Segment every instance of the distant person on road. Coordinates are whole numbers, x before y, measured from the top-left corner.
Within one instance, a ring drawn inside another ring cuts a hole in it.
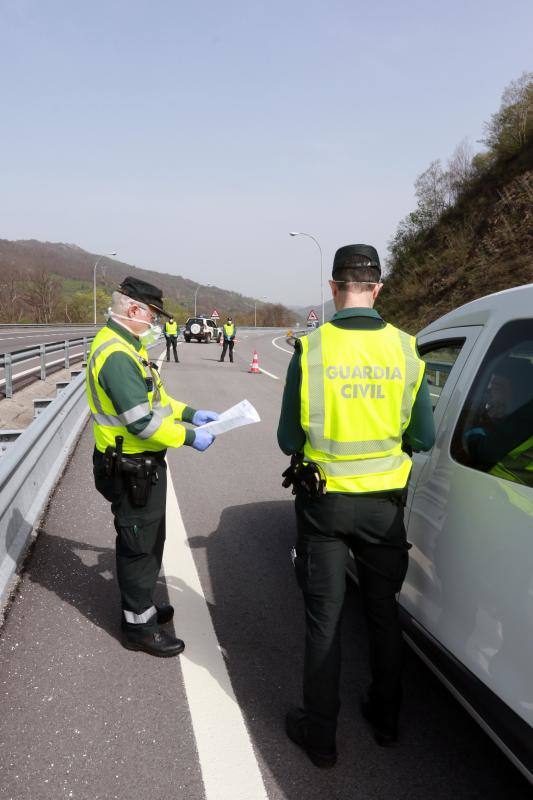
[[[129,276],[113,294],[107,325],[96,334],[88,359],[86,384],[89,405],[92,413],[95,442],[93,465],[96,488],[111,504],[116,532],[116,562],[122,609],[123,646],[132,650],[142,650],[156,656],[175,656],[184,650],[184,642],[164,630],[163,626],[172,620],[174,609],[169,605],[156,607],[153,595],[161,566],[165,535],[166,477],[166,448],[187,445],[204,452],[215,438],[203,429],[187,429],[178,421],[185,421],[197,426],[218,418],[217,412],[194,409],[166,394],[155,363],[151,361],[146,347],[158,338],[161,332],[159,317],[164,314],[161,290],[151,284]]]
[[[177,348],[178,326],[173,317],[171,315],[166,323],[165,321],[164,330],[164,334],[166,341],[166,361],[170,363],[170,348],[172,346],[175,363],[179,363]]]
[[[228,317],[223,327],[223,350],[220,358],[220,362],[224,362],[226,353],[229,348],[229,359],[232,364],[233,362],[233,351],[235,342],[236,328],[231,317]]]
[[[429,391],[414,338],[384,321],[373,307],[382,287],[379,257],[373,246],[361,244],[341,247],[335,255],[330,285],[336,310],[332,320],[297,340],[287,375],[278,430],[278,444],[284,453],[293,457],[283,485],[292,485],[296,496],[297,540],[293,553],[297,580],[304,596],[306,629],[302,708],[294,708],[286,715],[286,732],[318,768],[336,764],[336,726],[340,705],[339,684],[341,660],[340,624],[345,592],[345,573],[351,549],[356,561],[362,607],[367,620],[372,681],[360,709],[373,728],[377,743],[384,746],[395,743],[401,702],[402,640],[396,600],[406,574],[409,548],[404,525],[404,502],[412,462],[406,450],[428,450],[433,446],[435,433]]]

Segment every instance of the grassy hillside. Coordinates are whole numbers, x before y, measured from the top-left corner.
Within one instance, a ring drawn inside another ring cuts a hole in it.
[[[93,320],[93,269],[98,256],[71,244],[40,242],[35,240],[13,241],[0,239],[0,322],[87,322]],[[241,324],[254,324],[254,307],[257,307],[257,325],[291,325],[294,313],[279,304],[269,304],[246,297],[237,292],[213,286],[209,287],[187,278],[139,268],[112,258],[102,258],[97,269],[97,319],[102,320],[111,293],[127,275],[132,275],[162,287],[166,305],[174,314],[179,323],[194,313],[194,296],[197,289],[197,314],[210,314],[215,307],[222,317],[231,314]]]
[[[391,256],[388,275],[378,302],[378,308],[388,320],[412,332],[461,304],[490,293],[533,281],[533,73],[525,73],[504,92],[501,108],[486,126],[486,151],[468,160],[460,146],[445,173],[437,160],[414,183],[419,206],[400,225],[390,245]]]

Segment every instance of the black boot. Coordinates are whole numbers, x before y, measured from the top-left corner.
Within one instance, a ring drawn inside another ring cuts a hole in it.
[[[143,651],[158,657],[172,657],[180,654],[184,650],[185,646],[184,642],[163,630],[156,629],[147,632],[146,630],[138,632],[134,630],[130,626],[125,633],[122,643],[126,649]]]
[[[315,766],[322,768],[331,768],[336,764],[337,758],[337,753],[334,745],[329,747],[325,747],[318,746],[309,742],[309,735],[307,715],[303,709],[297,708],[293,708],[287,714],[285,720],[285,727],[288,737],[296,744],[304,750],[308,757]]]
[[[363,699],[360,704],[361,712],[364,717],[372,726],[374,730],[374,737],[377,744],[383,747],[389,747],[394,745],[398,739],[398,717],[397,713],[388,713],[381,711],[377,704],[369,699]]]

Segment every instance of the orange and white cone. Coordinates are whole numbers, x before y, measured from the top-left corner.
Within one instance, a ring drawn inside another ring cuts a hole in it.
[[[253,353],[252,363],[251,364],[250,373],[258,373],[260,372],[259,368],[257,351],[254,350]]]

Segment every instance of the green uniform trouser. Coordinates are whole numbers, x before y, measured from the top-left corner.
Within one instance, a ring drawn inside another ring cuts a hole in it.
[[[167,484],[165,451],[148,454],[157,458],[158,481],[153,487],[146,506],[138,508],[131,505],[125,484],[122,480],[117,482],[106,476],[103,463],[103,454],[95,449],[93,456],[93,469],[96,488],[111,504],[116,532],[116,555],[117,577],[121,595],[122,609],[139,615],[154,605],[154,593],[161,566],[165,536],[166,489]],[[158,626],[155,613],[147,624],[134,625],[135,630],[152,630]]]
[[[304,675],[304,706],[308,718],[310,742],[318,747],[334,746],[338,712],[340,707],[339,690],[341,659],[340,625],[346,585],[346,570],[350,548],[356,560],[361,601],[368,628],[370,663],[372,678],[369,695],[383,719],[393,722],[397,717],[401,700],[402,637],[398,615],[396,595],[400,590],[407,570],[409,546],[406,539],[401,495],[360,495],[332,493],[312,499],[300,490],[296,497],[297,537],[295,566],[297,579],[304,596],[306,620]]]

